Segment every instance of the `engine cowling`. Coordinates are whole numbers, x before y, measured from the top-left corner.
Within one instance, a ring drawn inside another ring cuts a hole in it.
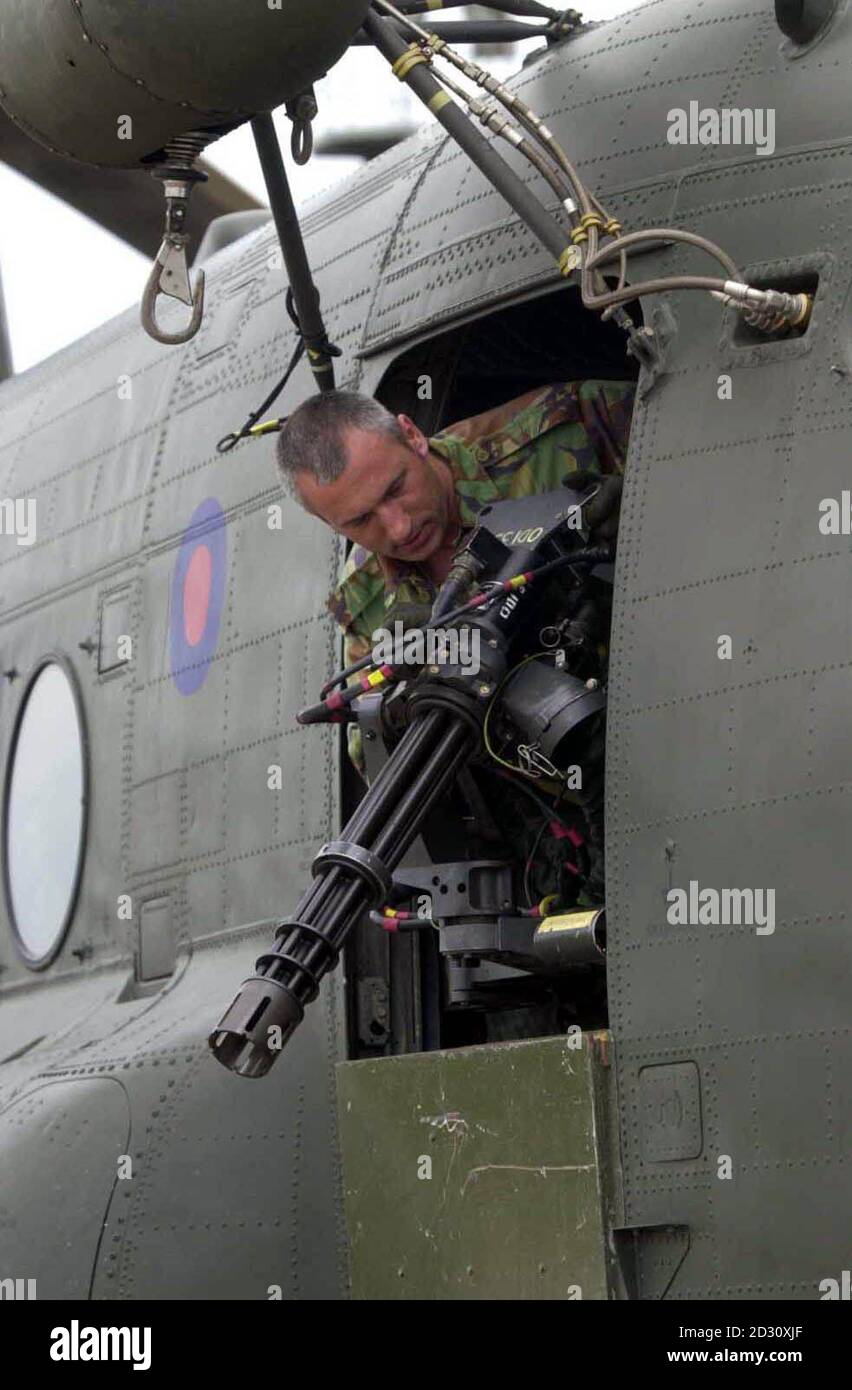
[[[0,0],[0,102],[11,118],[38,141],[55,152],[98,166],[131,167],[155,155],[172,139],[190,130],[223,131],[304,91],[342,56],[369,7],[369,0]]]

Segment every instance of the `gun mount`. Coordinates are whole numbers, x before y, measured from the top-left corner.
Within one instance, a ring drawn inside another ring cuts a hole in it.
[[[440,617],[444,630],[466,623],[476,635],[480,656],[474,672],[457,663],[427,666],[415,679],[391,686],[397,722],[401,697],[405,730],[339,839],[325,845],[312,863],[313,880],[293,912],[278,925],[273,946],[256,961],[256,974],[246,982],[208,1041],[219,1062],[243,1076],[264,1076],[303,1017],[305,1007],[317,996],[323,976],[335,965],[348,933],[366,911],[389,901],[395,889],[394,872],[431,812],[468,762],[488,744],[487,722],[505,715],[520,733],[523,748],[560,776],[563,765],[576,760],[579,730],[600,726],[605,698],[596,680],[584,681],[565,667],[540,661],[542,633],[579,630],[588,611],[587,578],[609,579],[610,545],[591,545],[583,529],[582,507],[598,489],[585,498],[558,493],[489,507],[450,575],[458,598],[457,573],[466,569],[471,587],[480,586],[474,596]],[[594,866],[589,881],[602,889],[602,772],[585,785]],[[301,723],[354,714],[360,683],[301,714]],[[524,940],[531,955],[535,925],[531,920]],[[445,607],[439,594],[434,611]]]

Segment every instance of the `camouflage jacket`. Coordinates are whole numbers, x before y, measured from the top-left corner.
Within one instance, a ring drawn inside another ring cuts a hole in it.
[[[430,439],[430,451],[446,460],[454,476],[462,528],[471,528],[481,507],[491,502],[555,491],[567,474],[578,469],[622,473],[635,391],[631,383],[587,381],[553,386],[527,394],[489,412],[452,426]],[[353,545],[338,583],[327,605],[346,635],[347,664],[368,653],[372,632],[386,624],[395,603],[434,601],[437,588],[416,564],[387,559]]]
[[[631,382],[592,381],[562,383],[532,391],[497,408],[451,426],[428,440],[431,453],[445,459],[454,477],[462,529],[473,528],[478,511],[489,502],[556,491],[568,473],[581,469],[610,473],[623,471],[635,389]],[[388,559],[354,545],[346,561],[337,587],[330,597],[327,606],[345,633],[345,665],[352,664],[371,650],[371,637],[376,628],[392,626],[396,604],[434,602],[436,587],[417,564]],[[349,748],[356,766],[361,766],[359,730],[350,725]]]

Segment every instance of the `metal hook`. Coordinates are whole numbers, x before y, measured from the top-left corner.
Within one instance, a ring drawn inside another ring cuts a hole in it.
[[[291,153],[296,164],[302,166],[308,163],[313,151],[313,127],[310,120],[296,120],[293,124],[291,136]]]
[[[203,319],[205,288],[205,272],[199,271],[194,292],[191,287],[185,245],[166,237],[161,246],[146,285],[141,304],[141,320],[143,328],[155,340],[166,345],[184,344],[196,335]],[[179,300],[192,308],[192,316],[186,328],[174,333],[168,333],[159,327],[156,318],[156,302],[160,294]]]
[[[313,86],[285,103],[285,110],[293,124],[291,136],[291,151],[294,161],[299,165],[304,165],[310,160],[313,150],[313,129],[312,122],[319,112]]]

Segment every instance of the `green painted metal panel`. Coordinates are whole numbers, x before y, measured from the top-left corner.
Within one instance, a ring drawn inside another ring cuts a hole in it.
[[[608,1037],[604,1033],[499,1044],[338,1064],[337,1077],[352,1296],[357,1299],[606,1299],[608,1283],[604,1212],[612,1185],[613,1163],[608,1151]]]

